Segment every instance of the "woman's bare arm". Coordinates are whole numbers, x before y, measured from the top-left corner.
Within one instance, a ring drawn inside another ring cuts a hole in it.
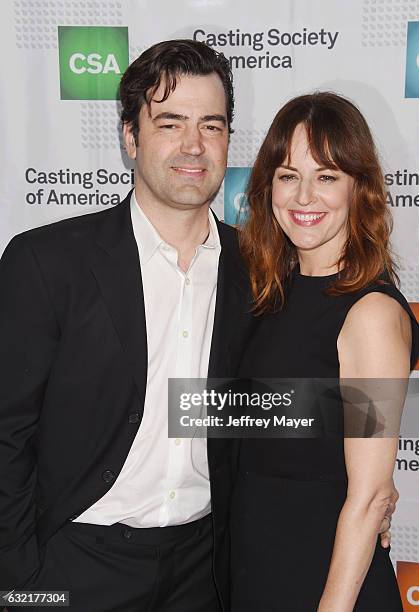
[[[348,480],[347,498],[339,516],[331,564],[325,588],[317,612],[352,612],[360,589],[367,573],[374,553],[379,528],[394,491],[392,479],[397,451],[398,437],[377,438],[345,438],[344,448]],[[338,347],[341,379],[407,379],[410,367],[411,327],[409,316],[395,300],[382,293],[372,293],[359,300],[350,311],[339,336]],[[401,415],[402,405],[394,405],[395,417],[396,421]]]

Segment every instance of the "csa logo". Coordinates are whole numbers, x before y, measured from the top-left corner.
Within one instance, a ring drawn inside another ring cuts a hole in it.
[[[402,599],[404,612],[411,611],[419,611],[419,563],[407,562],[401,562],[397,561],[397,576],[399,588]]]
[[[128,65],[128,27],[59,26],[58,31],[60,74],[60,91],[62,100],[113,100],[119,97],[118,88],[121,77]]]
[[[251,168],[245,167],[233,167],[227,168],[224,185],[224,219],[226,223],[233,225],[240,225],[246,220],[248,212],[248,203],[246,194]]]
[[[419,21],[413,21],[408,23],[407,38],[406,67],[405,98],[419,98]]]

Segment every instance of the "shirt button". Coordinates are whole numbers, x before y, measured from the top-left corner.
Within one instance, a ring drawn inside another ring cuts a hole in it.
[[[186,338],[189,336],[188,331],[184,330],[182,333],[182,335],[185,339]]]
[[[174,499],[176,495],[175,491],[171,491],[169,496],[171,500],[172,498],[172,500]]]
[[[115,481],[115,475],[112,471],[108,470],[107,470],[102,473],[102,479],[107,483],[111,483],[114,479]]]
[[[181,444],[181,439],[177,438],[175,440],[175,445],[178,446]]]
[[[133,414],[129,414],[128,420],[130,421],[128,422],[134,424],[139,422],[140,420],[140,414],[138,413],[131,413]]]
[[[190,284],[190,279],[188,278],[185,279],[185,284],[188,285]]]
[[[166,244],[163,244],[163,250],[168,251],[170,248],[170,246]]]

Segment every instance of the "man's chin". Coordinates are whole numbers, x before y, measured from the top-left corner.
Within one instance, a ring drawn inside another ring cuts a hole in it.
[[[170,194],[170,201],[173,206],[182,209],[190,209],[199,208],[212,202],[216,194],[217,193],[199,193],[190,191],[189,192],[175,193]]]
[[[166,203],[171,207],[180,210],[196,210],[201,208],[210,204],[210,201],[206,200],[207,201],[182,201],[184,200],[178,201],[173,199]]]

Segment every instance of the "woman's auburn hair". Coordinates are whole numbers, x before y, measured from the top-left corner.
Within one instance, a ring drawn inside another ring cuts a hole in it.
[[[298,125],[304,125],[312,157],[322,166],[343,171],[354,179],[354,185],[347,223],[347,239],[337,263],[340,272],[337,279],[328,290],[328,294],[339,295],[359,290],[372,283],[380,282],[380,276],[385,275],[392,283],[398,283],[395,264],[393,260],[389,241],[392,228],[392,218],[387,205],[384,179],[374,142],[366,121],[356,106],[344,97],[331,92],[318,92],[293,98],[282,107],[273,120],[258,154],[249,181],[248,189],[249,217],[239,233],[240,248],[249,271],[254,303],[254,311],[259,314],[278,310],[284,303],[284,287],[298,261],[297,251],[276,220],[272,207],[272,182],[276,169],[284,163],[289,164],[293,134]]]

